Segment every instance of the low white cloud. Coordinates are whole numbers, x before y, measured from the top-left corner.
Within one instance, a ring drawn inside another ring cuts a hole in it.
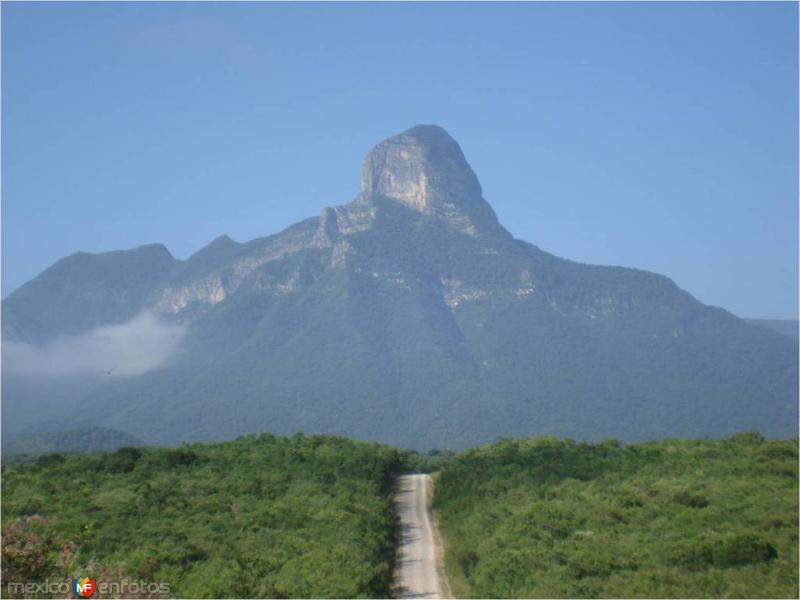
[[[153,313],[144,312],[127,323],[101,327],[80,335],[61,337],[43,346],[38,346],[16,342],[4,342],[3,347],[3,371],[13,373],[37,376],[51,376],[81,374],[91,374],[117,376],[129,376],[138,375],[163,365],[175,351],[185,332],[184,326],[161,322]]]

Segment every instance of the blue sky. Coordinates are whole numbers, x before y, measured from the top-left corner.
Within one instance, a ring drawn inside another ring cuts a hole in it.
[[[500,219],[513,234],[558,255],[585,262],[631,266],[664,273],[701,300],[747,317],[797,318],[798,297],[798,63],[798,9],[795,3],[384,4],[2,3],[2,296],[62,257],[76,251],[103,251],[162,241],[178,258],[185,258],[224,232],[240,242],[270,233],[356,196],[363,156],[375,142],[420,122],[441,124],[459,141]]]

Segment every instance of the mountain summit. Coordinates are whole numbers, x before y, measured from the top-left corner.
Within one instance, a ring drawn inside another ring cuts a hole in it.
[[[483,197],[480,184],[457,142],[443,128],[433,125],[418,125],[375,146],[367,155],[362,172],[362,198],[367,199],[378,197],[388,198],[416,211],[441,218],[473,236],[482,228],[495,229],[499,227],[495,214]]]
[[[240,244],[223,235],[185,261],[174,259],[162,245],[96,255],[81,253],[63,259],[3,301],[3,443],[33,434],[82,427],[90,414],[94,425],[118,430],[152,443],[221,439],[252,431],[337,433],[418,448],[467,446],[507,435],[553,434],[584,439],[722,435],[747,428],[778,437],[797,435],[798,342],[701,303],[665,277],[639,270],[574,263],[513,238],[498,222],[458,144],[440,127],[422,124],[379,143],[365,157],[359,196],[270,236]],[[145,336],[166,358],[133,366],[124,364]],[[98,367],[73,358],[97,355]]]
[[[419,125],[377,144],[368,154],[363,166],[362,190],[365,195],[382,195],[396,200],[414,209],[424,211],[445,202],[456,204],[473,203],[482,199],[482,190],[477,178],[465,158],[457,142],[442,128],[432,125]]]

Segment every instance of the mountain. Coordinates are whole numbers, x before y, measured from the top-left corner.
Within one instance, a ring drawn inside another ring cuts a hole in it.
[[[800,333],[798,330],[799,325],[797,320],[779,319],[746,319],[748,322],[765,327],[787,336],[791,337],[796,340],[800,337]]]
[[[418,126],[375,145],[364,160],[361,193],[349,204],[330,208],[275,235],[239,244],[224,235],[183,262],[158,245],[98,255],[80,253],[61,260],[3,301],[3,438],[95,425],[123,431],[149,443],[172,444],[187,440],[220,440],[250,431],[336,433],[416,448],[460,448],[508,435],[554,434],[594,440],[612,436],[628,441],[665,436],[717,436],[748,428],[772,436],[797,435],[798,341],[699,302],[664,276],[627,268],[587,265],[561,259],[514,237],[500,224],[457,143],[439,126]],[[147,347],[148,362],[133,350],[157,330],[154,322],[168,332]]]
[[[141,441],[131,435],[111,429],[99,427],[89,427],[82,429],[72,430],[64,432],[50,432],[18,438],[14,443],[8,444],[2,449],[4,457],[23,455],[29,457],[56,452],[69,454],[78,453],[110,452],[123,447],[134,447],[143,445]]]

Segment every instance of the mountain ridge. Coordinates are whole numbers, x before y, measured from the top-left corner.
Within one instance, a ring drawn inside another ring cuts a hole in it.
[[[109,275],[104,266],[110,258],[80,259],[87,264],[78,275],[55,265],[3,302],[3,337],[41,344],[56,335],[76,335],[110,323],[124,322],[143,309],[187,330],[179,352],[159,368],[131,379],[113,378],[84,385],[58,410],[39,421],[38,428],[56,428],[75,420],[76,411],[97,415],[100,425],[124,431],[152,443],[226,438],[251,431],[338,433],[414,447],[461,447],[507,435],[553,434],[595,439],[612,436],[630,440],[665,435],[721,435],[754,427],[769,435],[792,435],[796,430],[797,344],[765,328],[756,329],[722,309],[705,306],[665,276],[630,268],[588,265],[559,258],[513,236],[501,226],[457,143],[441,127],[418,126],[376,145],[364,161],[361,191],[352,202],[328,208],[275,234],[240,243],[222,235],[183,262],[152,246],[113,256],[126,266]],[[4,382],[4,391],[23,398],[32,383]],[[141,261],[156,266],[149,278]],[[12,400],[14,414],[24,402]]]

